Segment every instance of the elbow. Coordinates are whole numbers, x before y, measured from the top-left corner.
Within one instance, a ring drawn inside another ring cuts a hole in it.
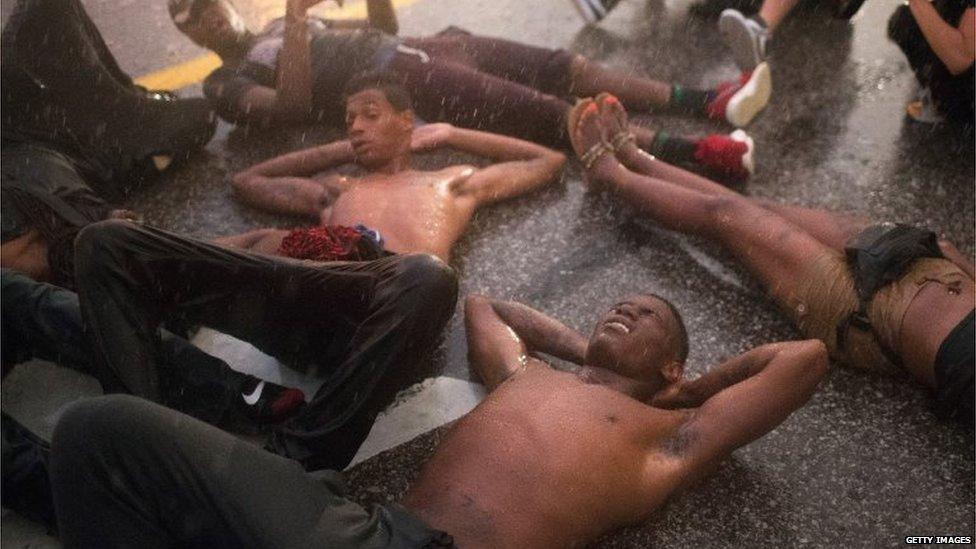
[[[567,160],[566,154],[556,151],[550,151],[547,155],[546,160],[547,170],[548,168],[549,179],[555,180],[562,171]]]
[[[959,55],[961,56],[954,56],[944,61],[947,69],[953,76],[958,76],[966,72],[973,64],[974,60],[965,56]]]
[[[252,177],[251,173],[247,171],[243,171],[234,174],[231,179],[231,186],[234,192],[239,195],[242,194],[249,185]]]
[[[551,161],[554,173],[559,173],[564,167],[566,163],[567,159],[566,155],[562,152],[554,151],[551,156]]]

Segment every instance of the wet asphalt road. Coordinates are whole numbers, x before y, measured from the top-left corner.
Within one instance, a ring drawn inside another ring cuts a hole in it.
[[[928,394],[906,380],[888,379],[836,368],[811,402],[766,438],[740,451],[698,488],[678,497],[643,526],[604,539],[600,547],[831,546],[897,546],[909,535],[974,535],[973,431],[939,422],[930,411]],[[925,128],[905,121],[902,108],[914,91],[914,80],[901,53],[883,36],[887,16],[898,2],[870,0],[851,25],[805,9],[782,25],[770,52],[775,90],[771,107],[747,129],[757,143],[757,174],[741,189],[748,194],[811,206],[839,209],[876,219],[916,223],[944,233],[971,257],[974,251],[974,166],[972,134],[953,128]],[[766,342],[799,337],[758,286],[717,247],[655,228],[609,198],[584,193],[577,163],[570,163],[562,182],[543,192],[480,212],[455,254],[463,295],[472,292],[525,301],[585,331],[619,296],[641,290],[667,295],[682,310],[691,335],[690,372],[699,372],[721,359]],[[583,28],[568,0],[496,1],[421,0],[399,10],[402,36],[428,34],[452,24],[477,32],[581,52],[617,68],[692,85],[709,85],[736,75],[731,57],[723,48],[712,20],[688,16],[689,2],[624,1],[599,27]],[[337,137],[336,131],[322,128],[251,136],[223,125],[205,153],[133,195],[127,204],[161,227],[206,238],[295,221],[261,214],[232,201],[227,174],[278,153]],[[202,54],[170,26],[162,0],[87,0],[86,4],[123,68],[138,76]],[[435,432],[359,466],[352,473],[352,489],[363,502],[397,498],[440,434]],[[468,379],[461,318],[453,318],[431,371]],[[722,124],[663,114],[643,114],[637,121],[679,133],[731,132]],[[456,156],[440,154],[421,157],[420,165],[434,167],[455,161]],[[252,24],[275,10],[255,1],[249,16]]]

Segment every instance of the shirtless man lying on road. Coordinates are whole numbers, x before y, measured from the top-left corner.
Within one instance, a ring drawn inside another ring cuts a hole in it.
[[[166,546],[321,547],[377,548],[381,547],[544,548],[582,547],[606,532],[642,520],[664,504],[670,495],[710,473],[729,453],[773,429],[810,398],[829,366],[824,345],[818,341],[786,342],[762,346],[730,360],[689,383],[681,378],[688,345],[682,321],[671,305],[656,296],[641,295],[620,301],[600,320],[589,340],[558,322],[523,305],[469,296],[465,308],[470,361],[492,393],[448,432],[401,504],[385,503],[366,510],[345,499],[336,484],[305,474],[297,465],[176,412],[125,395],[81,402],[65,413],[54,435],[51,472],[61,535],[67,546],[116,547],[149,543]],[[558,372],[531,355],[535,351],[581,363],[576,373]],[[135,440],[122,435],[133,431],[143,435]]]
[[[949,242],[926,230],[889,223],[874,226],[868,221],[830,212],[750,198],[703,178],[656,160],[637,149],[626,136],[627,116],[621,103],[608,93],[580,103],[570,118],[573,139],[591,184],[607,188],[667,229],[703,236],[722,244],[757,277],[805,336],[822,340],[833,358],[852,367],[884,373],[906,372],[936,394],[939,415],[954,417],[972,425],[974,418],[974,265]]]
[[[273,212],[305,216],[320,220],[321,227],[291,230],[265,229],[216,240],[220,244],[248,249],[256,252],[313,260],[373,259],[386,253],[430,253],[448,262],[451,250],[479,206],[522,195],[555,179],[565,161],[564,154],[519,139],[453,127],[447,124],[431,124],[413,129],[414,117],[409,97],[400,84],[382,75],[366,74],[352,81],[347,89],[346,119],[348,139],[274,158],[235,175],[232,183],[240,199],[256,207]],[[411,152],[440,148],[449,146],[475,155],[493,158],[498,163],[482,168],[457,164],[437,171],[419,171],[411,168]],[[313,177],[325,170],[355,161],[369,172],[360,179],[334,175],[323,178]]]

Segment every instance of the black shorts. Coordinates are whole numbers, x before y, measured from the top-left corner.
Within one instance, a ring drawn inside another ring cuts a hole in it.
[[[957,419],[970,425],[974,423],[974,369],[974,346],[976,346],[976,331],[974,331],[974,310],[953,329],[940,346],[935,363],[937,410],[940,416]]]

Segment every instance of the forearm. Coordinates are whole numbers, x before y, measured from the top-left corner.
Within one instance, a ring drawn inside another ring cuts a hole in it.
[[[235,175],[235,179],[258,175],[266,177],[283,177],[290,176],[307,177],[321,172],[329,168],[352,162],[355,158],[351,143],[347,140],[341,140],[321,146],[311,148],[279,156],[253,166]]]
[[[487,157],[499,161],[509,161],[539,159],[560,154],[543,146],[519,139],[480,131],[454,127],[444,145],[452,147],[479,156]]]
[[[716,394],[725,389],[752,377],[763,371],[780,352],[792,342],[781,342],[760,346],[726,361],[712,368],[707,372],[695,380],[687,383],[682,387],[682,395],[683,407],[697,407]]]
[[[514,331],[524,342],[530,351],[541,352],[580,365],[584,364],[588,341],[583,335],[558,321],[542,313],[522,304],[514,302],[491,300],[490,303],[497,316]]]
[[[284,39],[279,65],[276,95],[276,109],[280,115],[288,117],[305,117],[311,112],[312,88],[310,53],[305,8],[297,6],[293,1],[287,4]]]
[[[929,0],[909,0],[909,7],[923,34],[933,51],[952,74],[962,74],[973,62],[973,57],[969,52],[963,33],[942,19],[938,12]]]

